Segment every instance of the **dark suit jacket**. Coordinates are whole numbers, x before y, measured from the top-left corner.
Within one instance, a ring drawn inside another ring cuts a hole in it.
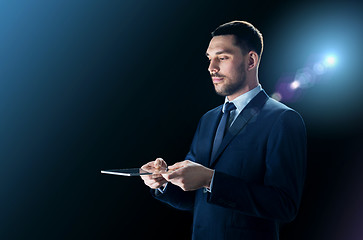
[[[268,97],[263,90],[244,108],[224,137],[219,153],[215,159],[210,159],[213,140],[221,115],[222,106],[212,109],[201,118],[189,152],[186,158],[215,170],[211,193],[201,190],[185,192],[170,183],[163,194],[152,193],[156,198],[178,209],[193,211],[193,239],[213,239],[274,240],[278,239],[279,229],[279,223],[292,221],[297,213],[302,193],[306,167],[306,133],[303,120],[298,113],[284,105]]]

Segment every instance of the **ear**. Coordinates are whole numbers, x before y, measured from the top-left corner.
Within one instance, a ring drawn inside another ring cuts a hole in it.
[[[253,51],[250,51],[248,54],[248,65],[247,69],[250,70],[255,69],[253,68],[257,68],[259,60],[259,57],[257,53]]]

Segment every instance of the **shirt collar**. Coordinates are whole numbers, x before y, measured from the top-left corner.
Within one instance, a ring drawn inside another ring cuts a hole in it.
[[[258,86],[251,90],[239,96],[233,100],[231,101],[229,101],[227,97],[225,97],[225,102],[222,109],[223,113],[224,113],[225,106],[227,102],[232,102],[236,107],[236,111],[239,112],[241,112],[246,105],[262,90],[262,88],[260,84]]]

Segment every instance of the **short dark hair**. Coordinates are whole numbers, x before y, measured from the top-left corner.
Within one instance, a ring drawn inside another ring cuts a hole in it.
[[[245,54],[252,50],[258,54],[260,60],[263,50],[263,38],[261,32],[250,23],[245,21],[233,21],[221,25],[218,27],[211,33],[212,37],[224,35],[234,35],[236,39],[236,45],[240,46],[240,47]]]

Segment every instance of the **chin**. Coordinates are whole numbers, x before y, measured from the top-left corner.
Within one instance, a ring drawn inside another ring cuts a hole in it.
[[[224,97],[228,95],[226,93],[222,91],[217,91],[215,88],[215,92],[220,96],[223,96]]]

